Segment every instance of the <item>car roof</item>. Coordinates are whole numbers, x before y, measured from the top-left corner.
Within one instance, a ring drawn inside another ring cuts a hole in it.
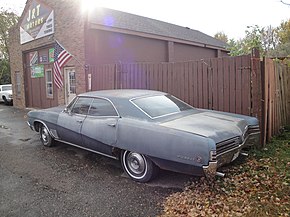
[[[88,92],[80,94],[79,95],[79,96],[94,97],[102,97],[110,99],[131,99],[135,98],[144,97],[155,95],[163,95],[167,93],[151,90],[133,89],[115,89],[113,90],[105,90]]]

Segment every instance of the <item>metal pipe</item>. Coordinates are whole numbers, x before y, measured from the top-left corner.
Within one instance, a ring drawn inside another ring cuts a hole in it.
[[[216,172],[216,176],[223,177],[225,176],[225,173],[220,172]]]
[[[243,152],[239,153],[243,156],[246,156],[247,158],[248,154],[248,153]]]

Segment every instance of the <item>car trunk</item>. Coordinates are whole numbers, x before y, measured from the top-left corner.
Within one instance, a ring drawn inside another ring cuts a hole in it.
[[[217,143],[235,137],[240,136],[246,131],[247,125],[246,121],[237,117],[233,117],[226,115],[205,111],[180,118],[173,120],[161,123],[160,125],[174,129],[196,134],[209,138],[213,139]]]

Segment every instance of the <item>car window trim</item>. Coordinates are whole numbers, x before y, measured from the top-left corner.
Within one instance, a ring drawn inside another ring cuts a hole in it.
[[[180,113],[183,111],[169,113],[167,114],[154,117],[151,116],[141,108],[135,103],[134,104],[134,100],[139,99],[151,97],[160,96],[164,96],[169,95],[178,100],[184,103],[193,109],[195,108],[185,102],[172,95],[168,94],[155,94],[157,95],[144,96],[131,98],[129,101],[142,112],[151,119],[153,120],[164,117]]]
[[[117,115],[115,116],[95,116],[87,114],[87,116],[92,117],[97,117],[101,118],[101,117],[105,118],[112,117],[116,118],[116,117],[120,118],[121,117],[116,107],[113,102],[109,99],[105,97],[95,96],[78,96],[79,98],[81,97],[85,98],[84,97],[88,98],[97,99],[102,99],[107,101],[111,104]],[[88,111],[89,114],[89,111],[92,105],[92,102]]]
[[[72,109],[70,111],[70,113],[74,115],[87,116],[88,115],[88,112],[87,113],[87,114],[83,114],[72,112],[72,110],[73,109],[75,105],[78,101],[80,98],[93,98],[91,97],[85,97],[87,96],[80,97],[78,96],[75,98],[74,99],[69,105],[72,103]],[[92,101],[89,105],[89,106],[88,110],[89,112],[89,110],[91,106]]]

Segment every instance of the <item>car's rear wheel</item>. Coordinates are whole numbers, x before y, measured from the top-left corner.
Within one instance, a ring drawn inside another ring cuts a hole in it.
[[[149,158],[142,154],[125,150],[121,152],[121,163],[124,170],[128,175],[130,178],[136,181],[141,182],[147,182],[153,178],[154,178],[158,171],[158,168]]]
[[[40,130],[40,139],[43,145],[49,147],[51,147],[52,146],[54,141],[50,134],[48,129],[42,124],[41,123]]]

